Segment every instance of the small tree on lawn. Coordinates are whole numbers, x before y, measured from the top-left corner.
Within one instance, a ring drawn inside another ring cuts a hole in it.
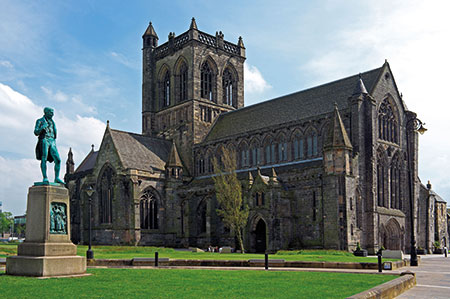
[[[2,235],[3,236],[4,236],[4,232],[10,231],[10,227],[11,228],[13,224],[13,220],[12,213],[8,212],[0,212],[0,231]]]
[[[242,187],[237,177],[236,170],[236,156],[235,152],[224,148],[222,148],[221,164],[215,157],[213,160],[214,170],[216,175],[213,177],[217,199],[219,206],[217,212],[226,227],[233,231],[239,242],[241,252],[244,253],[244,248],[242,232],[247,222],[249,211],[248,206],[243,202],[242,195]]]

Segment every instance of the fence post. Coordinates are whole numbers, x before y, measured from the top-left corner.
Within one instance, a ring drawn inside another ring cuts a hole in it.
[[[268,253],[265,253],[265,270],[268,270]]]

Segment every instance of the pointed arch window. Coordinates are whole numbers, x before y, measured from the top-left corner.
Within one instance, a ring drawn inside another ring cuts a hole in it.
[[[188,70],[186,64],[183,63],[180,68],[179,81],[179,87],[178,85],[179,91],[179,101],[183,101],[187,100],[187,92],[188,86],[187,88],[188,76]]]
[[[161,88],[161,105],[162,107],[166,107],[170,105],[170,95],[171,97],[170,90],[170,75],[169,71],[166,71],[164,75],[160,84]]]
[[[199,205],[199,206],[197,210],[197,215],[198,223],[199,233],[206,233],[207,231],[207,205],[206,200],[203,200]]]
[[[380,139],[395,143],[398,143],[398,123],[396,115],[392,106],[386,98],[381,104],[378,113],[378,123],[379,139]]]
[[[234,98],[235,92],[236,84],[232,73],[229,68],[226,68],[223,74],[222,80],[223,96],[223,102],[224,104],[236,107],[236,103],[235,96]]]
[[[111,167],[107,167],[103,172],[100,181],[100,198],[99,213],[100,223],[112,223],[112,203],[114,194],[113,181],[114,172]]]
[[[158,229],[158,209],[157,198],[153,190],[148,190],[141,196],[140,205],[140,225],[141,229]]]
[[[390,179],[391,179],[390,185],[391,189],[391,207],[395,209],[402,209],[401,194],[400,188],[401,184],[401,169],[400,160],[398,156],[398,155],[394,157],[392,162],[390,171],[391,171]]]
[[[201,97],[209,100],[213,101],[213,72],[211,68],[207,62],[204,62],[201,68]]]

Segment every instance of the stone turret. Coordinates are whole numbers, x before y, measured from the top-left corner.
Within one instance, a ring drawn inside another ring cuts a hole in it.
[[[74,173],[74,163],[72,149],[70,148],[68,153],[68,157],[66,163],[66,174],[70,174]]]
[[[337,106],[335,106],[333,120],[329,131],[324,144],[324,165],[326,174],[338,174],[342,173],[346,174],[350,174],[350,154],[352,150],[352,146],[349,138],[338,110]]]
[[[166,170],[166,178],[169,179],[181,179],[182,177],[183,165],[180,158],[175,142],[172,143],[171,151],[169,155],[168,160],[165,166]]]

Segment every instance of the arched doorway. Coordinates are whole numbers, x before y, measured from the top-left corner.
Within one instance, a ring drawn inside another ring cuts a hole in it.
[[[382,237],[382,241],[385,248],[385,249],[394,250],[402,250],[402,235],[400,226],[398,222],[394,219],[390,219],[386,225],[384,231],[384,233]]]
[[[261,219],[260,218],[256,226],[255,233],[255,248],[256,252],[260,253],[264,253],[266,250],[266,226],[265,222]]]

